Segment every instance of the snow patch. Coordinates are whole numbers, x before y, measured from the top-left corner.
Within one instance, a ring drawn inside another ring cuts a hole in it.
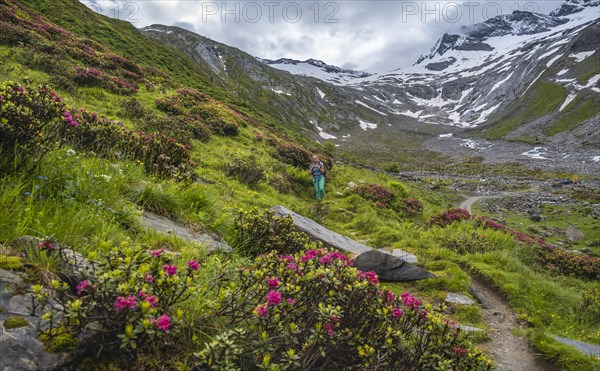
[[[554,57],[554,58],[547,62],[546,66],[549,67],[553,65],[554,63],[555,62],[561,57],[563,56],[560,54]]]
[[[600,156],[595,156],[590,159],[594,162],[596,162],[600,163]]]
[[[570,94],[566,99],[565,101],[559,109],[559,112],[563,111],[577,96],[577,95],[575,92],[574,94]]]
[[[561,76],[567,73],[568,71],[569,73],[569,69],[564,69],[557,73],[557,76]]]
[[[320,131],[319,134],[319,136],[326,140],[333,139],[337,139],[337,137],[333,135],[327,133],[323,131]]]
[[[316,90],[317,88],[317,92],[321,98],[322,100],[325,96],[325,93],[323,92],[317,87]]]
[[[533,159],[540,159],[544,160],[549,158],[548,157],[544,157],[548,155],[548,151],[546,148],[542,147],[536,147],[533,149],[520,154],[523,156],[527,156]]]
[[[439,138],[449,138],[453,136],[453,134],[451,133],[447,134],[443,134],[439,135]]]
[[[355,104],[356,103],[365,107],[381,115],[386,116],[387,116],[387,114],[377,110],[371,107],[365,103],[359,100],[355,100]]]
[[[575,59],[577,63],[581,62],[587,58],[595,53],[595,51],[585,51],[587,52],[583,52],[572,54],[568,57]]]
[[[378,125],[373,123],[368,122],[361,120],[359,120],[360,126],[365,131],[369,129],[376,129]]]
[[[273,88],[270,89],[275,93],[278,94],[282,95],[281,94],[289,96],[291,96],[291,94],[289,93],[284,92],[283,90],[280,90]]]

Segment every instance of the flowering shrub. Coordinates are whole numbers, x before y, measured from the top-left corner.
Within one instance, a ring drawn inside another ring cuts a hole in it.
[[[41,318],[46,321],[43,327],[42,338],[51,346],[53,339],[70,335],[75,338],[84,330],[96,329],[99,335],[99,345],[110,347],[119,343],[121,348],[132,350],[153,342],[165,342],[169,339],[166,335],[178,331],[183,315],[182,311],[174,308],[180,303],[186,300],[194,290],[193,279],[200,265],[196,260],[187,261],[187,267],[181,268],[174,264],[171,253],[162,249],[147,251],[138,247],[134,248],[123,246],[113,249],[104,257],[87,265],[69,263],[72,271],[66,274],[77,282],[52,280],[48,289],[39,284],[32,287],[36,309],[45,312]],[[58,254],[67,264],[68,260],[59,244],[54,244],[54,249],[44,248],[50,253]]]
[[[192,171],[196,166],[190,159],[190,147],[162,134],[152,134],[139,131],[133,131],[123,126],[120,122],[112,121],[95,113],[90,113],[82,109],[78,111],[71,111],[70,116],[77,120],[80,126],[76,129],[68,126],[63,132],[65,138],[75,146],[85,150],[89,150],[106,155],[118,153],[122,157],[138,161],[148,172],[159,176],[170,177],[181,180],[189,179],[193,176]]]
[[[423,204],[419,199],[410,197],[408,198],[403,198],[401,204],[401,208],[402,212],[409,216],[415,216],[421,214],[423,210]]]
[[[358,185],[353,188],[353,191],[365,199],[370,200],[376,202],[377,207],[386,208],[392,205],[396,201],[397,195],[392,191],[382,186],[375,184],[371,184],[369,185]]]
[[[537,260],[541,266],[551,271],[566,275],[572,275],[583,278],[594,279],[600,278],[600,259],[591,256],[575,253],[557,248],[540,238],[535,238],[496,222],[489,218],[483,216],[477,217],[471,216],[465,209],[449,209],[431,217],[429,224],[444,227],[455,221],[470,220],[474,220],[475,224],[486,229],[491,229],[503,232],[513,236],[518,241],[524,244],[536,246]]]
[[[306,248],[311,242],[307,235],[296,231],[291,216],[279,217],[275,218],[273,210],[268,210],[262,214],[255,208],[250,211],[238,210],[235,216],[234,225],[236,231],[237,249],[248,256],[254,256],[273,251],[280,253],[295,253]]]
[[[443,318],[440,314],[407,293],[397,298],[391,291],[380,289],[375,273],[356,270],[346,256],[336,251],[318,249],[303,252],[292,256],[271,254],[259,256],[251,267],[241,270],[223,290],[216,316],[230,325],[230,330],[221,334],[199,354],[200,367],[215,369],[255,368],[276,369],[357,369],[405,370],[426,369],[458,369],[481,370],[491,369],[491,362],[474,349],[466,339],[464,333]]]
[[[70,127],[75,133],[78,123],[66,110],[60,98],[45,85],[34,87],[30,84],[22,85],[9,81],[5,81],[0,86],[0,168],[7,171],[15,166],[20,167],[35,166],[47,152],[58,147],[63,141],[61,131],[66,127]]]
[[[452,208],[447,210],[443,211],[438,214],[432,216],[428,223],[431,226],[436,225],[442,227],[444,227],[457,221],[471,220],[471,215],[467,210],[459,208]]]

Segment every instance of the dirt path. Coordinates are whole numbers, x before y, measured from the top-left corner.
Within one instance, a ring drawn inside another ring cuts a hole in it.
[[[474,277],[472,280],[472,287],[481,293],[486,298],[490,308],[482,310],[483,319],[489,327],[488,333],[491,339],[484,343],[480,344],[480,348],[495,359],[495,368],[502,371],[554,371],[559,369],[544,359],[530,347],[526,338],[514,335],[512,331],[518,329],[524,328],[523,322],[519,321],[515,313],[511,310],[502,296],[494,290],[490,288],[488,284],[481,279]]]
[[[472,214],[472,206],[477,202],[483,199],[495,197],[493,196],[473,196],[475,197],[470,197],[465,200],[461,203],[459,207],[463,209],[465,209],[470,213]]]

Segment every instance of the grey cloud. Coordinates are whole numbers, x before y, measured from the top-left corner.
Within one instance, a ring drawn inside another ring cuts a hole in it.
[[[290,57],[301,59],[316,58],[331,64],[347,66],[372,72],[384,72],[413,64],[421,54],[425,54],[445,32],[460,32],[461,27],[483,21],[486,8],[492,16],[499,5],[505,15],[515,10],[530,10],[533,5],[542,13],[548,13],[559,6],[562,1],[552,0],[540,2],[511,0],[507,1],[480,0],[476,1],[371,1],[363,0],[330,2],[302,1],[278,1],[275,8],[268,8],[265,1],[253,2],[261,7],[262,17],[257,20],[253,9],[248,8],[246,15],[244,11],[250,2],[243,1],[227,1],[227,9],[238,13],[239,23],[235,18],[235,14],[227,14],[223,23],[222,1],[138,1],[137,27],[158,23],[182,27],[228,45],[236,47],[252,55],[269,58]],[[443,9],[444,5],[448,11],[437,22],[428,10],[435,9]],[[295,14],[295,4],[302,6],[302,17],[291,23]],[[458,20],[452,12],[459,8],[462,13]],[[269,10],[273,11],[271,20]]]

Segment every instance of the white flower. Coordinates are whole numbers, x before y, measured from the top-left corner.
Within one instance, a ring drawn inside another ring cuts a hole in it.
[[[102,178],[106,181],[109,182],[112,178],[112,176],[106,174],[102,174],[98,176]]]
[[[71,149],[69,149],[65,152],[69,155],[72,156],[76,155],[76,154],[75,150]]]

